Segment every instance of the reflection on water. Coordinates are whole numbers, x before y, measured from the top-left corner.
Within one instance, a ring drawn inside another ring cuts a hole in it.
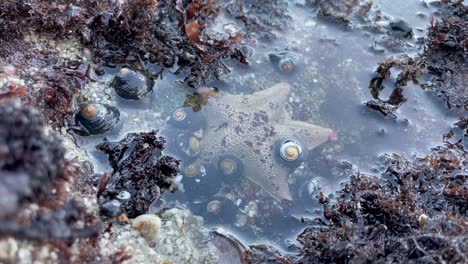
[[[169,142],[167,153],[176,155],[182,160],[183,170],[181,180],[184,191],[165,195],[167,203],[177,201],[188,206],[192,211],[205,217],[209,224],[220,225],[237,232],[250,242],[267,239],[287,248],[292,237],[303,229],[302,217],[318,217],[317,195],[319,190],[330,192],[354,170],[375,173],[379,171],[379,156],[384,153],[394,152],[407,155],[427,152],[429,147],[441,142],[442,134],[450,128],[455,118],[439,108],[432,96],[415,85],[408,85],[404,91],[408,101],[397,111],[397,119],[386,119],[364,107],[363,102],[371,98],[368,88],[369,81],[379,61],[391,56],[399,56],[398,49],[384,49],[378,52],[373,48],[379,36],[364,30],[349,30],[320,19],[308,8],[290,3],[289,9],[293,15],[292,27],[280,38],[272,43],[257,43],[247,66],[225,61],[232,71],[223,81],[212,82],[207,86],[218,87],[222,95],[210,94],[211,98],[201,111],[193,113],[189,107],[177,112],[192,91],[178,85],[178,78],[166,70],[161,80],[157,80],[153,93],[142,102],[128,102],[117,98],[113,91],[107,91],[122,113],[123,129],[105,136],[110,140],[120,140],[126,133],[162,129]],[[421,3],[376,1],[388,15],[401,17],[415,28],[427,25],[430,8],[421,8]],[[109,170],[102,155],[94,151],[94,147],[103,137],[95,136],[78,139],[80,145],[95,158],[98,172]],[[298,55],[292,71],[284,71],[272,63],[270,54],[288,50]],[[426,34],[416,30],[413,40],[404,40],[403,50],[415,53],[422,48],[416,37]],[[385,83],[384,97],[390,93],[396,74]],[[184,125],[170,124],[174,119],[193,120]],[[267,89],[281,82],[289,84],[273,90]],[[102,79],[108,82],[117,69]],[[404,12],[398,12],[403,9],[396,2],[405,3]],[[217,26],[216,31],[225,28]],[[228,20],[235,25],[236,21]]]

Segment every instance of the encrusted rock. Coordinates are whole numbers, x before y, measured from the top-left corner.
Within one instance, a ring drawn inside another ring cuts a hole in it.
[[[141,235],[148,239],[153,240],[157,238],[161,224],[161,220],[157,215],[147,214],[143,214],[134,219],[132,226],[135,229],[139,231]]]

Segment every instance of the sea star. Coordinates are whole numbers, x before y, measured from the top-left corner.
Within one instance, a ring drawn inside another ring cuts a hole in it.
[[[291,88],[287,83],[278,83],[270,88],[248,95],[236,95],[221,93],[216,96],[207,96],[206,104],[202,108],[201,113],[206,121],[203,138],[199,142],[200,153],[195,163],[204,164],[215,163],[222,157],[233,156],[242,162],[243,175],[258,185],[276,200],[292,200],[287,180],[292,168],[285,163],[278,159],[278,148],[275,143],[282,139],[293,138],[301,142],[305,149],[311,150],[329,139],[333,140],[335,135],[331,129],[300,121],[292,120],[285,109]]]

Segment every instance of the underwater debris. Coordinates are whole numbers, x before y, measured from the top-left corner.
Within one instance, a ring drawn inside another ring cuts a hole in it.
[[[168,190],[173,191],[177,189],[174,179],[178,172],[179,161],[171,157],[162,155],[164,139],[156,136],[157,131],[150,131],[152,132],[129,133],[120,142],[104,142],[97,145],[96,148],[108,155],[109,162],[113,170],[111,177],[100,198],[105,202],[117,198],[122,191],[127,191],[130,195],[129,199],[120,201],[123,212],[132,218],[145,213],[153,201],[159,198],[161,193]]]
[[[380,113],[386,118],[391,118],[396,119],[398,115],[394,114],[394,108],[390,108],[385,102],[373,100],[370,100],[365,103],[365,106],[372,110],[376,111]]]
[[[303,246],[299,263],[360,261],[383,262],[393,261],[400,262],[416,262],[426,260],[442,262],[467,262],[466,256],[462,253],[468,249],[468,242],[466,238],[468,231],[465,221],[468,210],[466,203],[468,188],[463,184],[467,179],[468,153],[460,143],[456,144],[447,143],[443,146],[434,148],[431,155],[410,162],[404,158],[396,155],[386,156],[388,166],[381,178],[356,173],[352,176],[350,182],[346,183],[336,196],[322,199],[325,224],[307,228],[297,239]],[[430,220],[425,224],[427,216]]]

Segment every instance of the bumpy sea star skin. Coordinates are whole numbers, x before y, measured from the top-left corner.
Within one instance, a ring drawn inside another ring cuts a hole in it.
[[[286,138],[295,138],[302,142],[307,149],[312,149],[323,143],[333,136],[333,130],[300,121],[291,120],[285,109],[290,91],[290,86],[286,83],[279,83],[268,89],[249,95],[234,95],[225,93],[209,97],[206,104],[201,111],[206,120],[205,132],[200,143],[201,152],[195,163],[210,164],[217,164],[221,157],[230,156],[236,156],[243,164],[243,175],[257,184],[270,195],[277,200],[292,200],[287,180],[291,168],[278,160],[278,151],[275,147],[276,141]]]

